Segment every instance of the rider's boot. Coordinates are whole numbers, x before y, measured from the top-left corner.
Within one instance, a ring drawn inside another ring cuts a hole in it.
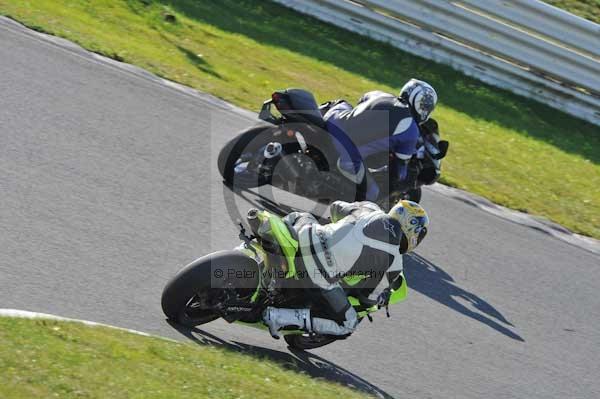
[[[289,309],[283,308],[267,307],[263,313],[263,320],[268,327],[273,338],[277,339],[281,338],[277,330],[287,326],[295,326],[308,332],[312,331],[310,313],[310,309]]]

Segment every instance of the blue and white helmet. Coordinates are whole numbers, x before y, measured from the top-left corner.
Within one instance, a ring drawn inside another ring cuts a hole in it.
[[[422,123],[428,120],[430,115],[435,108],[438,98],[436,91],[431,85],[423,81],[412,78],[401,89],[399,97],[410,106],[416,118],[418,118],[418,123]]]

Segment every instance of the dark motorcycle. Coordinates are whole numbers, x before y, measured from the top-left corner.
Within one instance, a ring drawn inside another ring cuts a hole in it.
[[[297,284],[301,282],[301,272],[297,270],[294,255],[299,245],[282,219],[265,211],[250,210],[248,220],[253,235],[247,236],[242,224],[239,236],[243,243],[233,250],[216,252],[197,259],[178,272],[165,286],[161,301],[164,314],[173,322],[190,327],[200,325],[221,318],[231,323],[236,322],[259,328],[266,328],[262,321],[262,312],[269,306],[288,308],[311,308],[311,314],[318,316],[323,305],[318,303],[319,299],[307,295],[307,290]],[[379,310],[376,301],[366,298],[365,282],[369,288],[367,276],[349,275],[340,281],[351,304],[357,312],[360,321],[366,318],[372,321],[371,314]],[[314,349],[348,337],[310,333],[294,328],[282,330],[285,341],[292,347],[300,349]],[[268,237],[257,232],[256,224],[267,220],[271,228]],[[407,285],[403,283],[404,296],[407,291]]]
[[[271,99],[264,102],[259,117],[264,123],[247,129],[232,139],[222,148],[218,158],[218,168],[225,181],[234,187],[246,189],[269,184],[301,196],[327,203],[336,200],[356,201],[365,199],[366,182],[355,184],[341,174],[336,167],[339,155],[332,142],[333,138],[327,131],[323,116],[334,102],[328,102],[319,106],[310,92],[298,88],[273,92]],[[435,183],[440,175],[440,164],[448,149],[448,142],[440,139],[436,121],[431,119],[420,127],[421,133],[415,154],[408,164],[408,178],[400,182],[395,172],[397,159],[392,152],[371,156],[363,161],[380,189],[379,197],[376,202],[386,209],[401,199],[409,199],[419,203],[421,196],[421,186]],[[273,115],[273,105],[280,115]]]

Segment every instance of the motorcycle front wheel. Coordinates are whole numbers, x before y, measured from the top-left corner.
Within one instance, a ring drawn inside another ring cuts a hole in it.
[[[289,334],[284,336],[284,339],[288,345],[292,348],[303,350],[309,350],[318,348],[329,344],[339,339],[339,337],[334,336],[330,335],[310,334]]]

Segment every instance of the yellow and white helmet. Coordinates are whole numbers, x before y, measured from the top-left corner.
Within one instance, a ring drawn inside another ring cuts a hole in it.
[[[429,218],[426,212],[418,203],[407,200],[401,200],[388,212],[389,216],[398,221],[404,234],[400,244],[400,253],[407,253],[413,251],[426,236],[429,223]]]

